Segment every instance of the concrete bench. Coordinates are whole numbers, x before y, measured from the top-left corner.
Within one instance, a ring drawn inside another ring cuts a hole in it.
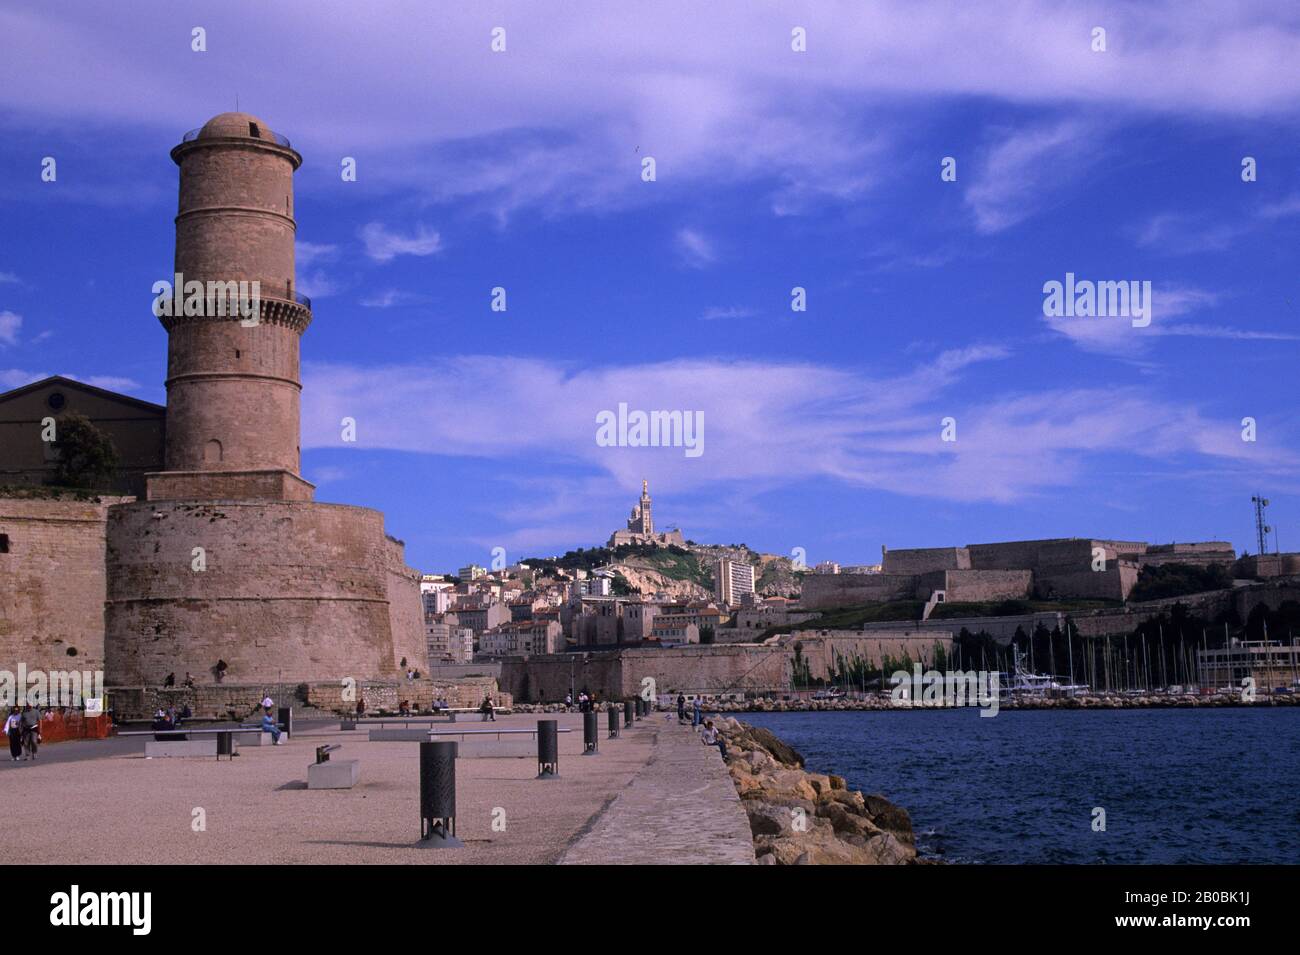
[[[359,759],[336,760],[333,759],[308,765],[308,789],[351,789],[359,779]]]
[[[172,757],[217,757],[218,741],[215,735],[191,739],[167,739],[161,740],[151,739],[146,741],[145,750],[145,758]]]
[[[352,718],[344,718],[340,724],[340,731],[354,730],[361,726],[384,726],[392,724],[400,724],[405,727],[413,724],[430,725],[437,723],[456,723],[456,715],[453,711],[443,716],[383,717],[358,719]]]
[[[409,729],[376,729],[370,731],[369,740],[373,742],[417,742],[429,740],[452,740],[458,743],[457,754],[459,758],[514,758],[537,757],[537,730],[533,728],[505,728],[500,730],[480,729],[451,730]],[[557,733],[573,732],[568,728],[558,728]]]

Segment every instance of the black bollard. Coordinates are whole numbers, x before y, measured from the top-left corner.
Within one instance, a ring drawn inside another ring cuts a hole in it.
[[[584,715],[584,756],[598,755],[598,713],[593,709],[589,709]]]
[[[645,701],[639,697],[636,699],[635,714],[635,719],[639,721],[643,719],[645,714]]]
[[[558,778],[558,728],[556,720],[539,720],[537,726],[538,752],[538,779],[549,779]]]
[[[632,727],[634,720],[634,703],[630,700],[625,700],[624,705],[624,716],[625,718],[624,727]]]
[[[457,743],[445,741],[421,741],[420,745],[420,792],[421,838],[416,845],[421,848],[450,848],[463,847],[463,842],[455,837]]]
[[[611,704],[608,710],[608,737],[612,739],[619,737],[619,711]]]
[[[286,737],[292,738],[292,707],[284,706],[278,708],[278,721],[283,732]]]

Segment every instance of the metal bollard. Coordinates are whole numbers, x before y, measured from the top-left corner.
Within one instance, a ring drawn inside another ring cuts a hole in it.
[[[592,709],[584,713],[584,756],[598,755],[598,713]]]
[[[420,792],[421,838],[416,845],[421,848],[454,848],[463,846],[463,842],[455,837],[457,743],[445,741],[421,741],[420,745]]]
[[[549,779],[558,778],[558,725],[556,720],[539,720],[537,726],[538,754],[538,779]]]
[[[634,703],[630,700],[624,700],[624,716],[625,718],[624,727],[632,727],[634,720]]]
[[[608,737],[612,739],[619,737],[619,712],[617,708],[610,704],[608,711]]]
[[[232,759],[237,754],[233,731],[222,731],[217,734],[217,755],[218,761],[222,755]]]
[[[643,719],[645,715],[645,701],[639,697],[636,699],[635,714],[635,719],[639,721]]]
[[[293,712],[292,707],[286,706],[278,707],[278,721],[283,732],[286,737],[292,738],[292,732]]]

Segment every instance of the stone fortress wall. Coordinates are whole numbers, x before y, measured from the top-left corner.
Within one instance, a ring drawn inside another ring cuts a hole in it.
[[[234,682],[307,682],[352,677],[359,680],[399,676],[402,657],[419,670],[426,669],[417,577],[401,560],[400,546],[384,536],[382,515],[370,509],[317,503],[260,501],[152,502],[118,506],[109,512],[106,676],[112,685],[157,684],[169,673],[211,682],[218,658],[228,665],[225,678]],[[205,570],[194,570],[195,547],[203,548]]]
[[[104,608],[106,581],[104,558],[107,517],[113,503],[134,499],[104,496],[88,500],[29,498],[0,498],[0,669],[16,673],[20,664],[31,670],[98,670],[104,667]]]
[[[934,590],[945,590],[947,601],[987,601],[1035,597],[1040,599],[1071,598],[1126,600],[1144,566],[1174,562],[1199,564],[1230,563],[1236,558],[1230,544],[1218,542],[1154,545],[1136,541],[1068,538],[979,544],[956,547],[885,550],[880,574],[808,575],[803,582],[802,606],[806,609],[826,609],[867,603],[909,599],[927,600]],[[1105,556],[1104,570],[1093,570],[1095,548]]]
[[[501,658],[500,688],[518,703],[561,701],[573,686],[577,692],[585,687],[603,700],[624,700],[641,694],[644,679],[653,679],[656,693],[741,693],[747,690],[788,691],[792,674],[792,650],[783,646],[733,645],[640,650],[634,649]]]

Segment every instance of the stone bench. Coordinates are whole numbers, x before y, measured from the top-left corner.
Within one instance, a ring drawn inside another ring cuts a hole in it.
[[[330,759],[326,761],[308,764],[308,789],[351,789],[359,779],[359,759],[348,759],[340,760]]]
[[[182,739],[146,740],[145,758],[172,757],[217,757],[218,741],[214,734],[191,739]]]
[[[419,742],[433,740],[449,740],[457,743],[457,757],[462,758],[535,758],[537,754],[537,730],[533,728],[506,728],[497,730],[374,729],[369,732],[369,742]],[[556,732],[563,734],[572,732],[571,728],[559,728]]]

